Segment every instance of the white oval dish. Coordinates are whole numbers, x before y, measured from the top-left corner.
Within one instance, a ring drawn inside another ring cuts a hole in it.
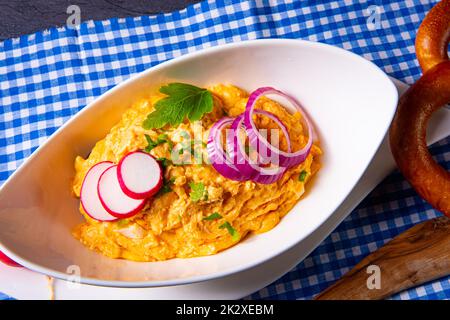
[[[189,54],[154,67],[116,86],[88,105],[50,137],[8,180],[0,189],[0,249],[19,263],[32,270],[58,278],[73,279],[73,270],[80,270],[82,283],[107,286],[141,287],[176,285],[217,278],[247,269],[259,264],[292,247],[324,223],[350,192],[364,172],[386,133],[395,111],[397,100],[397,90],[387,76],[372,63],[350,52],[324,44],[297,40],[268,40],[244,42],[220,46]],[[79,201],[71,195],[70,184],[74,174],[73,161],[77,155],[87,155],[95,142],[104,137],[132,102],[158,89],[160,84],[175,81],[187,82],[204,87],[216,83],[231,83],[250,91],[262,86],[272,86],[293,96],[303,104],[315,125],[324,151],[322,159],[323,167],[309,186],[307,194],[275,228],[264,234],[251,236],[237,246],[212,256],[188,259],[174,259],[162,262],[142,263],[107,258],[86,248],[71,236],[71,229],[82,219],[78,211]]]

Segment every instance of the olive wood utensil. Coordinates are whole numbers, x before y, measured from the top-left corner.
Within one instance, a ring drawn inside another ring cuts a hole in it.
[[[365,258],[333,285],[314,298],[317,300],[351,300],[382,299],[404,290],[450,274],[450,219],[446,217],[439,217],[418,224],[397,236],[385,245]],[[368,268],[372,265],[378,266],[380,271],[380,288],[369,289],[367,283],[371,273]]]

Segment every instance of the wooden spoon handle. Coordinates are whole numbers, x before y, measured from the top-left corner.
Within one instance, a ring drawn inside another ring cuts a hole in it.
[[[440,217],[418,224],[402,233],[370,255],[365,258],[333,285],[314,298],[318,300],[326,300],[347,299],[351,300],[366,299],[382,299],[404,290],[450,274],[450,219],[446,217]],[[380,282],[379,290],[373,286],[372,270],[379,268]]]

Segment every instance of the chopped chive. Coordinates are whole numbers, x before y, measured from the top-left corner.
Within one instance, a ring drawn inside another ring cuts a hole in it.
[[[299,177],[299,181],[301,182],[304,182],[306,177],[308,173],[304,170],[300,173]]]
[[[239,240],[240,236],[239,234],[232,226],[229,222],[226,222],[219,226],[219,229],[223,229],[226,228],[228,232],[231,236],[233,240],[234,241],[235,241]]]
[[[221,219],[222,217],[219,213],[216,212],[212,213],[212,214],[208,216],[203,218],[203,220],[211,221],[214,220]]]

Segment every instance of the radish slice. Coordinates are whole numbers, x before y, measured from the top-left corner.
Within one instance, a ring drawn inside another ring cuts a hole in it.
[[[9,266],[14,267],[22,267],[22,266],[11,259],[2,252],[0,250],[0,262],[1,262]]]
[[[98,195],[97,188],[100,176],[109,168],[115,164],[111,162],[106,161],[98,163],[89,169],[83,181],[80,194],[80,198],[82,206],[85,212],[92,218],[99,221],[112,221],[117,220],[117,218],[108,213],[103,206]]]
[[[118,218],[127,218],[136,214],[141,210],[145,203],[145,199],[134,199],[126,195],[122,190],[119,183],[117,165],[113,165],[104,172],[100,177],[97,188],[99,198],[104,208],[112,215]]]
[[[119,183],[122,190],[125,194],[134,199],[143,199],[156,194],[161,187],[163,182],[163,176],[161,168],[159,164],[150,154],[140,151],[135,151],[124,156],[119,163],[117,170]]]

